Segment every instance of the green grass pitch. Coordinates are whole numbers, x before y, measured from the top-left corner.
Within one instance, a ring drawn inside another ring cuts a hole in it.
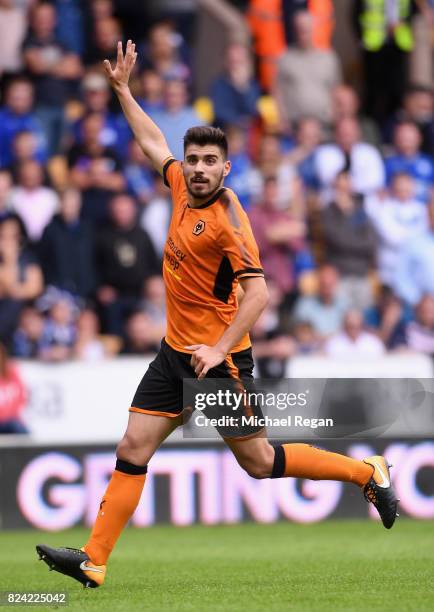
[[[69,603],[65,610],[100,610],[106,612],[121,610],[220,612],[242,612],[299,610],[342,611],[357,610],[406,611],[434,610],[434,522],[419,522],[401,519],[391,531],[386,531],[378,524],[366,521],[330,521],[312,525],[297,525],[283,522],[271,525],[250,524],[211,527],[199,526],[180,528],[165,526],[146,529],[127,529],[119,542],[110,562],[106,584],[98,590],[85,590],[77,583],[55,572],[49,572],[44,562],[38,562],[34,548],[38,544],[81,546],[88,532],[81,529],[52,534],[30,531],[0,533],[0,590],[25,591],[68,591]]]

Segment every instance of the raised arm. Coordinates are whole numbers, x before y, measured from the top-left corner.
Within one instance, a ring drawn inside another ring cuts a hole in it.
[[[122,42],[118,42],[116,66],[113,70],[109,61],[104,59],[104,67],[111,85],[116,93],[124,113],[137,141],[144,153],[149,159],[156,170],[161,174],[165,160],[172,155],[162,132],[147,114],[142,110],[131,94],[128,84],[130,74],[134,66],[137,56],[135,49],[135,44],[128,40],[124,57],[122,46]]]

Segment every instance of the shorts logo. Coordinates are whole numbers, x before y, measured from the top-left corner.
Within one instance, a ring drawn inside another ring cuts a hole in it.
[[[198,235],[202,233],[205,229],[205,223],[203,220],[199,220],[194,227],[192,233],[197,236]]]

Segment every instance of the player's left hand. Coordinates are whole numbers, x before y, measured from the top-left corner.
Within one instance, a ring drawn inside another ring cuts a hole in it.
[[[186,346],[185,348],[193,351],[191,358],[191,365],[195,372],[199,380],[204,378],[209,370],[223,362],[226,357],[226,353],[215,347],[202,344]]]

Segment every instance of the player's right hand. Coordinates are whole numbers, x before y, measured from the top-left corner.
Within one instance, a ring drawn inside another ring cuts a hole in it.
[[[198,380],[203,379],[211,368],[215,367],[224,361],[227,355],[215,346],[210,346],[202,344],[186,346],[187,349],[192,350],[190,365],[194,370]]]
[[[117,61],[114,70],[111,66],[110,61],[106,59],[103,63],[105,71],[109,79],[110,83],[115,90],[127,86],[131,72],[134,66],[138,54],[135,51],[135,44],[129,39],[126,46],[125,58],[123,54],[122,42],[118,40],[117,51]]]

